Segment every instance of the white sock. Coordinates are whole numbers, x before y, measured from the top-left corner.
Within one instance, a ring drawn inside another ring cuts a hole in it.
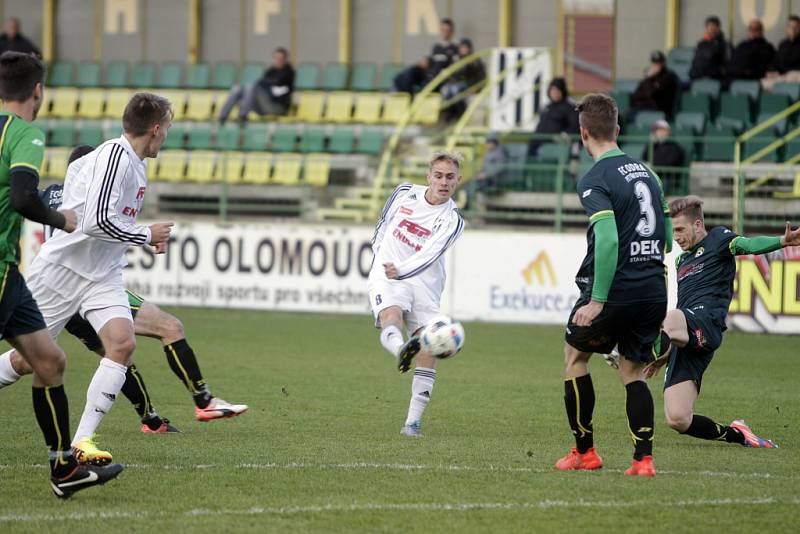
[[[417,367],[414,372],[414,376],[412,382],[412,396],[410,402],[407,418],[405,424],[408,425],[415,422],[419,422],[425,409],[430,401],[431,396],[436,377],[436,369]]]
[[[92,436],[104,416],[112,407],[125,381],[127,367],[102,357],[100,364],[91,381],[87,391],[87,401],[77,430],[71,445],[76,445],[81,439]]]
[[[382,346],[395,357],[398,356],[401,348],[405,343],[401,332],[395,325],[391,325],[381,330],[380,339]]]
[[[0,355],[0,388],[2,388],[13,384],[21,377],[14,369],[12,365],[10,356],[14,349],[12,349]]]

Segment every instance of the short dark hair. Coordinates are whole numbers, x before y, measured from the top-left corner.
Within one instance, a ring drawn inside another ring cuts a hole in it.
[[[454,29],[454,25],[455,27],[453,20],[449,18],[442,18],[440,21],[440,25],[443,24],[447,25],[452,29]]]
[[[80,145],[73,149],[69,156],[68,161],[68,165],[88,154],[92,152],[95,149],[91,146],[87,145]]]
[[[795,22],[799,24],[800,24],[800,16],[796,15],[790,15],[788,19],[791,22]]]
[[[580,102],[576,108],[579,114],[579,122],[580,126],[587,130],[590,136],[594,139],[601,141],[611,141],[615,140],[617,124],[618,124],[618,108],[614,99],[607,95],[596,93],[589,93]]]
[[[685,197],[681,197],[673,200],[669,203],[670,217],[676,217],[680,215],[684,215],[693,222],[696,220],[704,221],[704,217],[702,208],[703,200],[699,197],[694,195],[690,195]]]
[[[33,55],[17,52],[8,51],[0,54],[0,99],[7,101],[23,102],[31,98],[37,84],[43,84],[46,70],[43,62]]]
[[[172,118],[173,114],[171,103],[165,97],[150,93],[136,93],[127,104],[123,114],[123,131],[134,136],[141,136],[146,134],[155,124],[162,124]]]
[[[721,23],[720,18],[714,15],[713,15],[706,17],[704,25],[713,24],[718,25],[716,26],[721,26]]]
[[[289,54],[288,50],[284,47],[276,47],[273,51],[273,53],[280,53],[284,55],[284,56],[288,58]]]

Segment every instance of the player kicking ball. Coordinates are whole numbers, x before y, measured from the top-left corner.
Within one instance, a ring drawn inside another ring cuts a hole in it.
[[[775,442],[756,436],[742,420],[735,420],[729,426],[719,424],[707,417],[694,413],[694,405],[699,395],[703,375],[720,345],[726,328],[726,319],[733,295],[733,286],[736,270],[735,256],[767,253],[789,246],[800,246],[800,229],[792,230],[788,222],[783,236],[770,237],[762,236],[749,238],[737,235],[725,227],[715,227],[708,231],[705,226],[701,199],[695,195],[672,200],[670,207],[675,240],[684,252],[676,260],[678,283],[678,309],[670,310],[665,319],[658,349],[659,359],[646,369],[646,377],[656,376],[663,365],[667,364],[664,388],[664,409],[668,425],[680,433],[701,439],[721,441],[757,448],[776,448]]]
[[[575,279],[581,292],[565,330],[565,405],[569,424],[575,439],[575,447],[554,466],[560,470],[589,470],[601,468],[604,462],[594,449],[592,420],[595,398],[588,362],[593,353],[609,353],[616,344],[620,347],[619,376],[626,392],[626,410],[629,430],[634,442],[633,462],[625,475],[656,476],[652,455],[654,416],[653,400],[645,381],[644,366],[653,359],[652,350],[668,307],[664,260],[671,238],[667,208],[659,180],[645,165],[623,153],[615,143],[619,131],[616,102],[606,95],[588,94],[578,106],[581,138],[584,146],[596,162],[578,184],[577,192],[589,219],[587,254]]]
[[[399,185],[386,202],[380,215],[372,242],[374,257],[368,281],[368,291],[376,326],[381,329],[380,340],[383,347],[396,359],[398,370],[404,374],[410,369],[412,358],[418,358],[412,382],[412,395],[406,420],[400,434],[420,437],[420,420],[430,400],[436,377],[436,358],[421,347],[417,334],[426,323],[440,315],[440,302],[445,282],[444,252],[457,241],[464,227],[464,222],[452,198],[460,181],[461,155],[450,152],[437,152],[431,159],[427,178],[428,186],[419,186],[406,183]],[[405,324],[410,337],[405,343],[402,330]]]

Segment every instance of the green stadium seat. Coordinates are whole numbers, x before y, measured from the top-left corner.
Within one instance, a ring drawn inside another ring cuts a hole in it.
[[[253,62],[245,64],[241,71],[240,84],[245,85],[254,83],[261,78],[265,68],[263,64],[259,63],[251,63]]]
[[[719,97],[721,89],[721,84],[719,80],[707,78],[701,78],[693,81],[691,85],[691,93],[696,94],[708,94],[714,101]]]
[[[191,64],[186,66],[186,87],[194,89],[205,89],[210,87],[210,66],[206,63],[199,63],[193,65]]]
[[[299,65],[295,75],[295,89],[300,91],[303,90],[312,90],[319,89],[319,80],[320,68],[318,64],[312,63],[306,63]]]
[[[788,128],[789,124],[788,120],[784,118],[778,121],[773,128],[766,130],[767,131],[772,131],[775,135],[782,136],[786,133]],[[767,112],[763,112],[758,114],[756,124],[760,124],[772,118],[775,114]]]
[[[616,79],[614,82],[614,91],[618,93],[623,93],[632,94],[636,89],[639,83],[639,80],[631,79]]]
[[[728,127],[734,130],[738,134],[742,133],[749,125],[742,120],[737,118],[721,116],[716,119],[715,123],[717,126],[721,126]]]
[[[167,62],[160,65],[158,80],[155,87],[167,89],[176,89],[181,87],[181,81],[183,64],[175,62]]]
[[[626,126],[623,132],[623,142],[630,142],[639,143],[646,142],[650,135],[651,131],[651,124],[640,124],[634,123]]]
[[[265,124],[249,124],[244,130],[242,145],[242,149],[246,151],[262,151],[266,150],[267,144],[268,126]]]
[[[642,158],[643,155],[648,146],[648,143],[638,142],[627,142],[622,144],[621,149],[628,155],[633,158],[638,159]],[[644,158],[645,160],[648,158]]]
[[[180,149],[184,148],[186,132],[186,126],[178,124],[173,124],[162,147],[164,149]]]
[[[353,152],[353,146],[355,138],[354,129],[349,127],[338,127],[333,130],[332,134],[330,137],[328,151],[333,153],[346,154]]]
[[[353,66],[350,83],[350,89],[356,91],[373,91],[376,85],[375,81],[377,70],[377,66],[373,63],[358,63]]]
[[[793,159],[795,164],[800,162],[800,143],[800,138],[794,138],[786,143],[785,148],[784,146],[785,162]]]
[[[684,86],[690,82],[690,75],[689,75],[691,68],[691,64],[676,64],[667,67],[673,71],[680,81]]]
[[[775,94],[783,94],[787,95],[791,98],[793,102],[800,100],[800,83],[778,83],[774,85],[772,92]]]
[[[694,134],[702,134],[705,130],[707,119],[707,115],[701,112],[685,111],[681,111],[676,116],[675,121],[677,127],[682,128],[687,127],[691,129]]]
[[[57,121],[50,130],[50,139],[48,144],[53,146],[72,147],[74,146],[75,135],[76,131],[75,123],[72,121]]]
[[[345,64],[339,63],[331,63],[325,66],[322,89],[330,91],[338,91],[345,90],[347,87],[349,67]]]
[[[749,96],[745,94],[722,93],[720,97],[719,106],[718,120],[722,118],[729,119],[736,119],[747,125],[751,124],[752,119],[750,103],[751,101]]]
[[[681,64],[686,65],[691,65],[694,57],[695,49],[692,47],[677,47],[669,50],[667,54],[667,62],[669,67],[672,68],[672,66]]]
[[[214,89],[229,89],[236,84],[237,76],[237,65],[232,62],[219,62],[214,65],[213,72],[210,82],[210,87]]]
[[[155,86],[156,66],[153,62],[140,62],[133,66],[131,74],[130,82],[133,87],[140,88],[149,88]]]
[[[106,66],[104,86],[111,88],[123,88],[128,86],[129,82],[128,78],[129,74],[129,64],[125,61],[112,61]]]
[[[681,124],[676,124],[674,131],[672,133],[672,140],[683,148],[686,158],[685,164],[688,165],[693,160],[695,152],[696,131],[693,124],[689,123],[685,123]]]
[[[666,119],[664,112],[658,111],[641,111],[636,114],[635,125],[640,128],[644,127],[649,129],[656,121]]]
[[[284,126],[278,125],[272,133],[270,148],[272,152],[294,152],[297,136],[297,132],[294,126]]]
[[[363,129],[358,139],[358,143],[355,152],[360,153],[374,155],[379,155],[383,149],[384,137],[384,132],[380,129]]]
[[[628,114],[630,110],[630,98],[631,94],[629,93],[613,91],[609,91],[609,95],[616,101],[619,113],[619,117],[624,119]]]
[[[215,145],[218,150],[229,151],[234,151],[238,150],[240,146],[241,128],[238,124],[226,124],[218,130]]]
[[[389,63],[382,65],[379,78],[376,89],[380,91],[388,92],[393,90],[393,81],[397,74],[405,68],[404,64],[392,63]]]
[[[726,125],[717,124],[711,127],[707,128],[703,141],[702,161],[716,161],[731,162],[734,158],[734,144],[737,132],[734,128]]]
[[[696,112],[703,113],[709,120],[712,116],[712,106],[711,97],[706,94],[695,94],[688,92],[681,93],[679,110],[683,112]]]
[[[324,150],[325,138],[325,131],[321,128],[305,127],[300,137],[299,151],[303,153],[308,153],[321,152]]]
[[[78,131],[77,145],[88,145],[94,147],[99,146],[104,140],[102,124],[98,123],[88,123],[84,122]]]
[[[73,82],[73,72],[74,68],[71,62],[55,62],[50,69],[49,83],[48,85],[55,87],[65,87],[72,86]]]
[[[77,77],[75,85],[78,87],[91,88],[98,87],[100,86],[101,68],[99,63],[91,62],[81,62],[78,67]]]
[[[742,159],[746,160],[778,139],[778,137],[771,128],[742,143]],[[779,147],[778,149],[770,151],[753,162],[767,162],[776,163],[782,160],[783,152],[783,147]]]
[[[761,86],[759,82],[754,80],[735,80],[730,84],[729,92],[734,95],[745,95],[750,98],[751,102],[755,102],[759,99]]]
[[[774,114],[784,110],[785,109],[790,106],[792,101],[790,96],[786,94],[776,93],[768,93],[766,92],[761,94],[759,101],[758,112],[762,113],[766,112]]]
[[[191,150],[204,150],[212,148],[212,129],[210,125],[206,123],[192,125],[188,132],[187,143],[186,147]]]

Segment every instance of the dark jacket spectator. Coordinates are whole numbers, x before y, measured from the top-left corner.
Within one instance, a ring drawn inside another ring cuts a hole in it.
[[[674,169],[663,169],[667,167],[684,167],[686,163],[686,155],[682,147],[677,143],[669,138],[670,134],[669,124],[662,119],[653,124],[651,136],[652,148],[652,162],[650,158],[649,146],[646,146],[641,156],[642,161],[650,161],[662,180],[666,194],[673,192],[684,174]]]
[[[748,22],[748,38],[740,42],[733,51],[729,68],[729,78],[736,79],[758,80],[764,77],[768,67],[773,61],[775,54],[775,47],[763,37],[763,25],[758,19]]]
[[[263,74],[261,78],[254,83],[243,85],[237,85],[232,88],[220,111],[220,123],[224,124],[233,108],[238,105],[238,120],[245,123],[250,112],[254,112],[260,115],[271,115],[280,116],[288,114],[291,104],[291,96],[294,86],[294,69],[288,61],[288,52],[285,48],[279,47],[274,50],[272,54],[273,63]]]
[[[663,53],[655,50],[650,57],[651,65],[645,77],[638,85],[631,97],[631,107],[633,111],[654,110],[664,112],[667,116],[671,116],[673,108],[679,87],[679,81],[676,75],[666,67],[666,59]]]
[[[295,72],[291,64],[287,62],[280,67],[273,65],[264,72],[261,78],[257,82],[260,88],[267,92],[271,101],[276,105],[288,111],[291,104],[291,96],[293,91]]]
[[[430,70],[429,75],[431,79],[458,59],[458,45],[452,40],[454,33],[454,24],[451,19],[446,18],[441,20],[440,27],[440,33],[441,41],[433,45],[430,57]]]
[[[689,73],[690,79],[708,78],[721,79],[725,78],[727,65],[730,54],[730,47],[721,31],[719,18],[711,16],[707,18],[705,26],[706,31],[703,39],[697,43],[694,57]]]
[[[800,70],[800,18],[794,16],[790,18],[787,28],[787,38],[781,41],[774,59],[768,70],[783,75],[790,71]]]
[[[463,82],[466,87],[470,87],[482,81],[486,78],[486,73],[485,66],[482,60],[478,59],[460,69],[455,75],[454,79],[459,82]],[[471,39],[463,38],[460,42],[458,48],[458,56],[455,60],[460,60],[474,52]]]
[[[36,55],[41,56],[39,49],[26,37],[20,31],[20,24],[18,18],[10,18],[6,21],[5,28],[5,32],[0,37],[0,53],[11,51]]]
[[[575,134],[579,133],[578,113],[573,102],[569,98],[568,90],[564,78],[554,78],[550,83],[548,89],[548,97],[551,101],[543,110],[534,133],[539,134],[556,134],[560,133]],[[530,141],[527,154],[532,157],[538,153],[539,146],[547,141],[541,138],[535,138]]]
[[[413,95],[419,91],[430,79],[429,73],[430,69],[430,59],[426,55],[416,64],[408,67],[399,72],[393,79],[393,90],[397,92],[406,92]]]

